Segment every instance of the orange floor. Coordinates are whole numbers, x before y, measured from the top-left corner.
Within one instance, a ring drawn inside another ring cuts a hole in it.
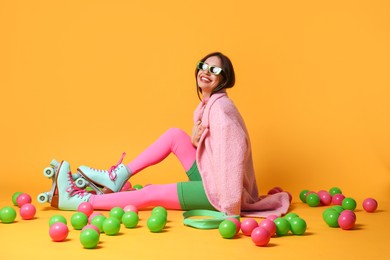
[[[366,213],[359,204],[356,210],[357,222],[354,230],[346,231],[336,228],[329,228],[323,221],[321,216],[325,207],[310,208],[306,204],[296,201],[292,204],[291,211],[296,213],[306,220],[308,227],[305,235],[301,236],[290,235],[282,237],[273,237],[267,247],[255,247],[250,238],[240,234],[234,239],[222,239],[217,230],[200,230],[184,226],[182,222],[182,211],[169,211],[167,227],[160,233],[151,233],[146,226],[146,221],[151,211],[143,211],[139,212],[140,220],[138,227],[134,229],[126,229],[123,225],[118,236],[101,235],[99,244],[96,249],[84,249],[79,241],[80,231],[74,229],[68,224],[70,231],[68,238],[65,242],[53,242],[48,234],[49,227],[48,222],[50,217],[55,214],[63,214],[69,221],[73,211],[60,211],[38,203],[33,197],[33,203],[37,208],[36,218],[32,220],[22,220],[18,214],[14,223],[8,224],[0,223],[0,231],[1,259],[28,259],[36,255],[40,259],[52,259],[56,257],[63,259],[103,259],[125,257],[132,259],[226,259],[258,259],[262,257],[294,259],[342,259],[346,257],[350,259],[390,259],[389,237],[390,233],[390,200],[379,200],[380,205],[376,213]],[[12,193],[1,193],[0,202],[0,207],[12,205],[11,197]],[[106,216],[109,212],[103,212]]]

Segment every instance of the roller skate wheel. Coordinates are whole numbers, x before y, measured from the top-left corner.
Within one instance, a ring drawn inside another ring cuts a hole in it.
[[[75,180],[76,186],[79,188],[83,188],[87,186],[87,184],[86,180],[82,178],[79,178]]]
[[[52,167],[46,167],[43,172],[44,176],[48,177],[49,178],[53,177],[55,175],[55,171],[54,170]]]
[[[37,196],[37,200],[38,202],[43,204],[44,203],[48,202],[49,200],[49,195],[46,193],[42,193]]]

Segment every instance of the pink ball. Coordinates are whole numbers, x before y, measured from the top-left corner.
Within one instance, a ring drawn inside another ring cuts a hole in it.
[[[93,212],[88,218],[88,223],[90,223],[94,217],[100,215],[104,215],[102,213],[98,212]]]
[[[354,211],[350,210],[344,210],[339,214],[342,215],[348,214],[351,215],[356,221],[356,215]]]
[[[341,205],[343,200],[344,200],[345,196],[343,194],[337,193],[339,194],[335,194],[332,198],[332,203],[335,205]]]
[[[241,228],[241,222],[237,219],[233,217],[230,217],[226,219],[229,220],[235,223],[236,227],[236,234],[238,234]]]
[[[77,211],[80,212],[81,212],[88,216],[88,217],[93,213],[94,209],[91,203],[87,202],[82,202],[78,207]]]
[[[352,229],[355,225],[356,218],[351,214],[347,213],[345,214],[340,214],[339,218],[338,219],[338,223],[341,229],[346,230]]]
[[[16,200],[18,206],[20,207],[27,203],[31,203],[32,201],[31,197],[30,195],[26,193],[23,193],[19,195]]]
[[[243,220],[241,223],[241,229],[242,233],[246,236],[251,236],[252,231],[257,227],[258,227],[258,224],[256,220],[252,218],[250,218]]]
[[[49,230],[49,234],[53,241],[58,242],[64,241],[67,238],[69,230],[68,229],[67,225],[61,222],[56,222],[51,226]]]
[[[126,182],[122,188],[121,191],[128,191],[132,189],[132,186],[130,182]]]
[[[20,209],[20,216],[23,218],[21,219],[28,220],[33,219],[36,213],[36,209],[35,206],[29,203],[25,203],[27,204],[23,204]]]
[[[276,232],[276,224],[272,221],[268,219],[266,219],[262,220],[259,224],[259,227],[266,228],[264,229],[268,230],[270,236],[272,237]]]
[[[320,199],[321,204],[325,206],[326,206],[330,205],[332,201],[332,197],[330,193],[328,191],[322,190],[317,193]]]
[[[270,215],[265,218],[272,221],[273,221],[277,218],[279,217],[276,215]]]
[[[82,228],[82,231],[88,228],[91,228],[97,231],[99,235],[100,233],[100,232],[99,228],[94,225],[90,224],[88,224]]]
[[[266,246],[269,242],[271,237],[269,231],[266,229],[262,227],[257,227],[252,231],[251,236],[251,238],[253,242],[256,246]]]
[[[376,200],[372,198],[368,198],[363,201],[363,205],[362,205],[365,211],[370,213],[375,211],[377,208],[378,204]]]
[[[126,212],[128,211],[132,211],[138,214],[138,208],[136,206],[132,205],[128,205],[124,207],[124,211]]]

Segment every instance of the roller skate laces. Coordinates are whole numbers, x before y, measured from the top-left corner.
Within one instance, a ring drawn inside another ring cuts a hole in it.
[[[89,193],[85,190],[77,187],[73,179],[72,174],[71,172],[68,172],[68,180],[69,186],[70,187],[66,188],[66,192],[68,193],[70,197],[77,196],[82,198],[83,197],[87,195],[89,195]]]
[[[113,166],[111,166],[109,170],[96,169],[96,168],[89,167],[90,169],[99,173],[108,173],[108,175],[111,181],[114,181],[117,177],[117,175],[115,171],[122,162],[126,154],[127,153],[123,152],[121,157],[117,164]]]

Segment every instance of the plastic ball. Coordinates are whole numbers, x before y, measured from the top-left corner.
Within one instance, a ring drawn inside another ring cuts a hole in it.
[[[32,199],[30,195],[26,193],[23,193],[19,195],[16,200],[18,206],[20,207],[27,203],[31,203],[32,201]]]
[[[90,224],[88,224],[82,228],[82,231],[86,229],[91,228],[97,231],[100,236],[100,232],[99,228],[94,225]]]
[[[233,238],[236,234],[237,230],[237,226],[236,225],[233,221],[229,220],[225,220],[220,223],[218,228],[220,235],[224,238],[228,239]]]
[[[109,213],[109,217],[113,217],[118,219],[121,222],[123,214],[124,214],[124,210],[120,207],[115,207],[111,209]]]
[[[242,233],[246,236],[251,236],[252,231],[257,227],[258,227],[258,224],[256,220],[252,218],[246,218],[248,219],[244,219],[241,223],[241,229]]]
[[[262,227],[257,227],[252,231],[251,236],[251,238],[253,242],[256,246],[265,246],[269,243],[271,236],[268,230]]]
[[[137,226],[139,221],[139,217],[137,213],[133,211],[128,211],[124,213],[122,217],[122,222],[126,228],[133,228]]]
[[[293,219],[294,218],[298,217],[300,216],[296,213],[292,212],[289,213],[284,216],[285,219],[289,221]]]
[[[260,227],[264,228],[268,230],[269,234],[271,237],[276,234],[276,225],[273,220],[267,219],[262,220],[259,224],[259,228]]]
[[[65,217],[62,215],[53,215],[49,220],[49,227],[51,227],[54,223],[61,222],[65,224],[66,225],[67,225],[67,221]]]
[[[22,205],[20,209],[20,214],[21,218],[25,220],[29,220],[33,219],[36,213],[36,210],[35,206],[29,203],[25,203],[27,204]]]
[[[306,203],[306,196],[309,190],[305,189],[306,190],[302,190],[299,195],[300,200],[304,203]]]
[[[326,206],[330,205],[332,201],[332,197],[328,191],[322,190],[317,193],[320,199],[320,203],[325,206]]]
[[[105,232],[104,231],[103,228],[103,224],[106,219],[107,218],[103,215],[98,215],[96,216],[92,219],[90,223],[98,228],[101,233]]]
[[[13,207],[9,206],[4,206],[0,211],[0,218],[3,223],[8,224],[14,222],[15,219],[17,215],[15,209]]]
[[[364,200],[362,205],[364,210],[367,212],[371,213],[372,212],[376,211],[377,207],[378,207],[378,203],[375,199],[371,198],[368,198]]]
[[[88,249],[92,249],[96,247],[98,245],[99,241],[99,234],[95,229],[91,228],[89,228],[82,230],[82,232],[80,234],[80,241],[84,248]]]
[[[135,186],[134,184],[132,188],[136,189],[134,190],[139,190],[143,188],[144,187],[140,184],[135,184]]]
[[[277,218],[279,217],[276,215],[270,215],[265,218],[268,219],[272,221],[273,221]]]
[[[307,195],[306,199],[306,203],[311,207],[317,207],[320,203],[320,199],[318,195],[319,194],[313,193],[311,193]]]
[[[330,208],[336,210],[340,215],[344,210],[344,208],[340,205],[336,205]]]
[[[88,218],[88,223],[91,223],[92,219],[97,216],[102,215],[102,213],[98,212],[93,212]]]
[[[323,212],[323,219],[327,224],[330,227],[339,227],[338,220],[338,219],[340,215],[336,210],[329,208]]]
[[[290,225],[289,221],[284,218],[278,217],[280,218],[275,219],[274,224],[275,222],[276,228],[276,233],[278,236],[282,236],[287,235],[290,230]]]
[[[356,201],[352,198],[345,198],[342,202],[342,207],[347,210],[352,210],[352,211],[356,209],[356,205],[357,205]]]
[[[138,208],[136,206],[132,205],[128,205],[123,208],[125,212],[129,211],[133,211],[138,214]]]
[[[332,200],[332,204],[337,205],[342,205],[342,201],[346,198],[345,197],[343,194],[339,193],[338,193],[334,195],[333,194]]]
[[[151,232],[160,232],[165,226],[166,222],[166,218],[161,214],[154,214],[148,218],[147,222],[147,226]]]
[[[161,206],[156,206],[158,207],[154,207],[151,213],[154,214],[162,214],[166,216],[164,217],[167,217],[167,213],[168,214],[166,209],[165,208]]]
[[[340,228],[344,230],[348,230],[352,229],[355,225],[356,217],[354,215],[350,214],[346,213],[348,214],[343,213],[338,217],[338,224]]]
[[[356,221],[356,215],[354,211],[350,210],[345,210],[341,213],[339,214],[342,215],[348,214],[351,215]]]
[[[92,204],[88,202],[82,202],[78,207],[77,211],[80,212],[81,212],[88,216],[88,217],[92,214],[94,210]]]
[[[329,192],[331,196],[333,196],[337,194],[342,194],[342,190],[340,188],[336,187],[333,187],[329,189]]]
[[[18,206],[17,201],[18,196],[22,194],[24,192],[15,192],[12,196],[12,201],[14,206]]]
[[[49,229],[49,234],[53,241],[58,242],[64,241],[67,237],[69,232],[67,225],[61,222],[55,222]]]
[[[103,223],[102,227],[105,234],[110,236],[114,236],[118,234],[120,230],[120,221],[115,217],[107,217],[103,222]]]
[[[75,212],[71,217],[71,223],[72,227],[76,230],[81,230],[84,226],[88,224],[88,219],[87,215],[81,212]]]
[[[236,227],[236,234],[238,234],[241,229],[241,224],[240,220],[239,220],[236,218],[232,217],[228,217],[227,220],[229,220],[235,223]]]
[[[295,235],[301,235],[305,233],[306,231],[307,225],[305,220],[299,217],[298,217],[289,221],[290,223],[290,228],[291,232]]]

